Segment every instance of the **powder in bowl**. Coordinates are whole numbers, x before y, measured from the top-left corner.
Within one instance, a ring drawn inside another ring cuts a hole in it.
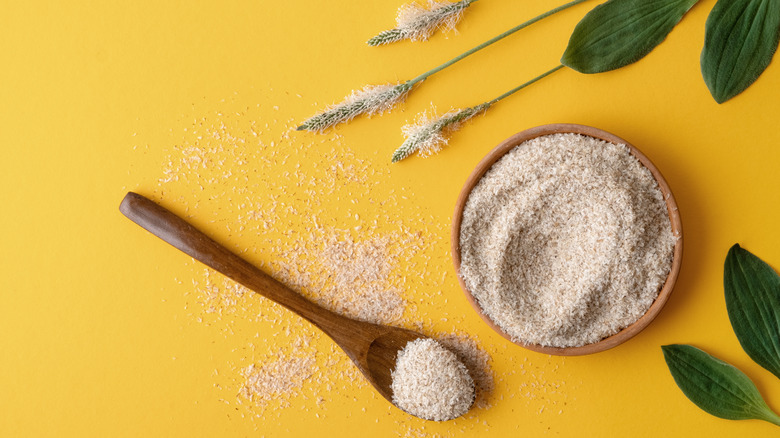
[[[475,385],[465,366],[454,353],[430,338],[421,338],[410,342],[398,353],[395,368],[392,372],[393,403],[404,411],[423,419],[441,421],[457,418],[467,412],[475,400]]]
[[[651,307],[670,271],[677,237],[673,233],[663,196],[651,172],[636,159],[625,145],[611,143],[580,134],[549,134],[528,140],[515,147],[493,164],[472,189],[464,206],[459,235],[462,280],[485,314],[516,342],[552,347],[577,347],[597,342],[636,322]]]

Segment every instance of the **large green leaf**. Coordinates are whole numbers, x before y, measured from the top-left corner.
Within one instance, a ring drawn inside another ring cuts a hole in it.
[[[717,417],[735,420],[760,419],[780,426],[780,418],[769,408],[752,381],[741,371],[697,348],[687,345],[674,344],[662,347],[666,362],[677,385],[692,402],[705,411]]]
[[[724,286],[726,303],[729,317],[735,333],[744,350],[754,361],[780,378],[780,278],[770,266],[748,251],[735,244],[729,251],[726,258],[724,270]]]
[[[719,0],[711,11],[706,23],[705,41],[701,56],[701,68],[704,79],[714,99],[719,103],[723,103],[745,90],[759,77],[769,64],[777,48],[780,37],[780,0]]]
[[[637,61],[646,55],[666,38],[668,34],[684,15],[698,0],[611,0],[594,8],[576,26],[561,60],[562,64],[582,73],[598,73],[616,69]]]

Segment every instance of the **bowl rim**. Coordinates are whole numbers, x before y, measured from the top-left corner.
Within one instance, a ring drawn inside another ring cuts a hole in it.
[[[469,302],[485,323],[509,341],[535,352],[553,355],[568,356],[585,355],[607,350],[623,343],[636,335],[652,322],[666,303],[676,283],[682,263],[683,239],[682,225],[676,201],[668,184],[656,166],[637,148],[623,139],[606,131],[586,125],[561,123],[538,126],[524,130],[506,139],[487,154],[477,165],[465,182],[457,199],[451,227],[451,251],[456,274],[459,284]],[[558,133],[572,133],[585,135],[616,144],[624,144],[635,158],[650,171],[657,183],[664,197],[673,232],[678,238],[674,248],[672,266],[664,284],[656,298],[642,317],[617,333],[597,342],[577,347],[552,347],[515,341],[485,314],[475,297],[467,288],[461,273],[460,231],[465,203],[474,187],[494,163],[515,147],[528,140],[539,137]]]

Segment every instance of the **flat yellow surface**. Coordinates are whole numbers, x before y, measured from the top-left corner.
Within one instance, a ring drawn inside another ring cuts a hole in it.
[[[389,156],[403,140],[400,127],[434,103],[439,111],[481,103],[556,65],[575,23],[597,2],[585,3],[539,23],[431,77],[392,113],[358,120],[322,135],[290,131],[301,120],[359,87],[408,79],[559,3],[555,1],[482,0],[472,5],[456,33],[438,34],[428,42],[369,48],[363,41],[392,24],[400,0],[319,2],[303,1],[138,1],[128,2],[7,2],[0,28],[0,249],[0,435],[5,436],[484,436],[768,436],[778,430],[762,421],[731,422],[712,417],[692,405],[674,385],[659,348],[668,343],[692,343],[738,366],[754,380],[772,408],[780,410],[780,387],[776,379],[745,356],[730,328],[722,293],[722,265],[727,249],[737,241],[775,266],[780,266],[780,130],[780,69],[777,58],[750,90],[721,106],[712,100],[701,78],[698,65],[706,17],[715,1],[702,0],[657,49],[634,66],[590,77],[565,69],[506,100],[453,135],[448,147],[437,156],[390,165]],[[663,172],[679,202],[685,233],[685,256],[678,284],[664,311],[644,332],[622,346],[593,356],[565,358],[530,353],[493,333],[470,308],[458,286],[449,257],[449,227],[455,199],[470,170],[493,146],[522,129],[557,122],[583,123],[609,131],[638,146]],[[417,245],[393,259],[394,280],[409,306],[399,323],[435,335],[453,333],[470,337],[489,355],[494,385],[486,408],[475,408],[463,419],[438,424],[411,418],[373,394],[329,340],[295,317],[252,294],[236,294],[231,284],[134,225],[118,212],[118,204],[128,189],[144,194],[185,216],[219,240],[274,271],[280,261],[296,266],[294,244],[307,241],[306,231],[346,229],[356,241],[370,237],[411,238]],[[242,397],[246,369],[275,363],[282,355],[311,358],[317,363],[299,384],[265,400]]]

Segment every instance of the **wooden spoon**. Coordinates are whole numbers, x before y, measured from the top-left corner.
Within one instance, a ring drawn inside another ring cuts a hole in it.
[[[128,218],[153,234],[204,264],[251,289],[263,296],[280,304],[312,323],[335,341],[382,396],[392,403],[391,371],[395,366],[397,353],[409,342],[426,336],[409,330],[359,321],[332,312],[317,305],[285,286],[210,238],[178,216],[139,194],[130,192],[124,197],[119,210]]]

